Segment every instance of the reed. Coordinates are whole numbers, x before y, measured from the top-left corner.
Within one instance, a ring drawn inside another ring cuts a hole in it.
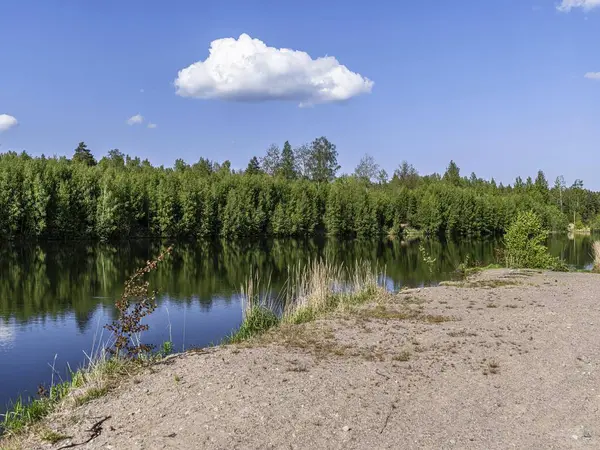
[[[372,298],[380,288],[381,273],[367,261],[356,261],[352,267],[335,264],[329,259],[313,259],[303,266],[299,264],[288,268],[288,277],[281,291],[275,295],[270,288],[270,283],[261,287],[260,277],[253,272],[242,288],[242,301],[244,316],[241,326],[227,341],[233,343],[240,342],[263,333],[281,323],[299,324],[311,321],[326,313],[347,310]]]

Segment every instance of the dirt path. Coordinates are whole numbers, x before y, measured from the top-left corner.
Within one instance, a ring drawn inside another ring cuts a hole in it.
[[[230,347],[176,357],[129,381],[117,390],[70,413],[54,416],[48,425],[73,438],[54,445],[29,443],[32,448],[52,448],[89,439],[91,425],[109,415],[99,436],[77,449],[281,449],[383,449],[387,448],[476,449],[505,449],[600,448],[600,276],[585,274],[526,274],[500,270],[481,273],[466,287],[444,287],[405,291],[355,315],[286,328],[251,347]]]

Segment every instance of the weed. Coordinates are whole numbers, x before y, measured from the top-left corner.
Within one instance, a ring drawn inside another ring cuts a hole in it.
[[[448,332],[447,334],[451,337],[473,337],[478,336],[478,334],[474,332],[467,332],[466,330],[462,330],[460,331],[456,331]]]
[[[429,269],[430,273],[433,273],[434,267],[436,260],[436,258],[431,257],[431,256],[427,251],[423,245],[422,242],[419,246],[419,249],[421,256],[422,259]]]
[[[154,310],[155,293],[148,294],[148,282],[142,278],[154,269],[171,251],[171,246],[155,260],[147,262],[146,266],[136,271],[132,277],[126,282],[123,296],[115,303],[120,314],[118,320],[104,327],[113,333],[114,339],[112,346],[107,349],[102,349],[96,354],[93,348],[86,365],[81,369],[70,374],[70,380],[56,384],[52,383],[49,389],[42,386],[38,389],[38,397],[25,400],[20,398],[15,401],[4,415],[1,431],[13,435],[20,433],[55,410],[60,403],[66,400],[69,394],[77,390],[83,390],[80,394],[72,396],[74,403],[78,406],[105,395],[114,381],[126,373],[130,375],[140,364],[142,359],[127,359],[120,357],[124,354],[130,357],[141,355],[150,348],[140,343],[139,333],[148,329],[148,326],[140,323],[141,319]],[[59,436],[48,434],[49,442]]]
[[[108,393],[108,386],[103,386],[101,387],[93,387],[87,390],[83,395],[76,397],[75,401],[76,407],[87,403],[95,399],[102,397]]]
[[[405,350],[398,354],[392,357],[392,360],[397,361],[401,361],[405,362],[410,360],[411,356],[410,352]]]
[[[493,360],[488,362],[488,369],[489,373],[493,374],[497,374],[499,372],[500,364],[496,361]]]
[[[148,325],[141,323],[142,319],[153,312],[156,307],[156,291],[149,292],[149,282],[144,279],[146,275],[156,269],[159,263],[163,261],[172,251],[170,246],[153,261],[148,261],[145,266],[137,270],[125,283],[124,294],[114,303],[119,313],[119,318],[110,324],[105,325],[106,329],[114,334],[114,345],[108,350],[113,354],[121,357],[123,353],[130,357],[138,356],[151,350],[151,346],[140,343],[140,333],[148,330]]]
[[[266,308],[261,306],[254,306],[246,315],[239,329],[228,338],[227,343],[238,343],[260,335],[279,324],[279,319],[273,312]]]
[[[62,440],[71,438],[73,436],[68,436],[45,427],[40,433],[41,440],[48,442],[51,444],[56,444]]]
[[[178,383],[181,381],[181,377],[178,375],[174,375],[174,380],[177,384]]]
[[[173,352],[173,345],[172,341],[164,341],[162,345],[161,352],[160,352],[163,357],[169,355]]]
[[[423,321],[433,324],[448,322],[456,320],[453,317],[440,315],[427,315],[423,317]]]

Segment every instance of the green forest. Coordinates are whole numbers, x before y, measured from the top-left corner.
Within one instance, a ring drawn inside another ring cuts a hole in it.
[[[98,161],[83,141],[78,145],[72,157],[33,157],[25,153],[8,152],[0,155],[0,237],[5,238],[88,239],[113,240],[143,237],[197,238],[218,236],[232,238],[255,236],[307,236],[321,233],[341,237],[371,237],[379,235],[398,235],[407,229],[419,230],[428,235],[464,236],[490,236],[502,234],[519,211],[532,210],[539,215],[548,229],[566,232],[569,222],[598,229],[600,206],[600,194],[585,189],[580,179],[568,187],[560,176],[551,186],[542,171],[524,181],[519,177],[510,185],[497,184],[494,180],[483,180],[475,174],[464,176],[452,160],[443,174],[422,175],[406,161],[401,162],[390,177],[368,154],[363,158],[353,174],[339,174],[337,147],[323,136],[294,149],[287,141],[281,148],[273,144],[262,157],[252,157],[245,169],[236,172],[228,161],[218,163],[202,158],[192,165],[178,159],[172,167],[155,167],[148,161],[130,157],[115,149]]]

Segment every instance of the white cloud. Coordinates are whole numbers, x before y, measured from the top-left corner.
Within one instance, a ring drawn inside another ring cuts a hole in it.
[[[128,119],[126,122],[127,124],[131,126],[132,125],[141,124],[142,123],[144,119],[142,115],[140,114],[136,114]]]
[[[0,132],[6,131],[11,128],[19,124],[16,118],[10,115],[6,114],[0,114]]]
[[[153,123],[148,123],[147,128],[152,129],[156,128],[157,126],[157,124]]]
[[[581,8],[586,11],[588,11],[592,9],[600,6],[600,0],[562,0],[561,4],[557,6],[557,10],[564,12],[569,12],[575,8]]]
[[[300,102],[301,106],[346,100],[363,93],[371,93],[374,82],[352,71],[331,56],[321,57],[314,59],[306,52],[282,48],[268,47],[265,43],[243,33],[238,39],[232,38],[219,39],[211,42],[208,58],[180,70],[174,83],[180,96],[207,99],[215,98],[234,101],[253,101],[288,100]]]
[[[584,75],[585,78],[593,80],[599,80],[600,82],[600,72],[589,72]]]

